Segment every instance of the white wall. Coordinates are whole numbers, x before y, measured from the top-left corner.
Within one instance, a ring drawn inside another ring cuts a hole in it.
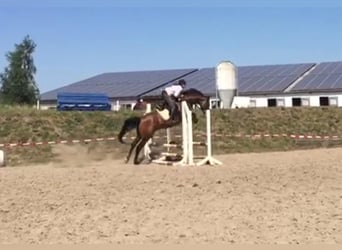
[[[39,108],[41,110],[47,110],[51,108],[56,108],[56,104],[50,103],[40,103]]]
[[[314,107],[319,107],[320,105],[320,97],[329,97],[329,101],[331,106],[335,106],[334,104],[338,104],[336,106],[341,107],[342,107],[342,93],[320,93],[322,94],[306,95],[300,96],[301,98],[305,98],[309,99],[309,106]]]
[[[286,96],[285,98],[284,96],[285,103],[285,107],[291,107],[292,105],[292,96]]]
[[[267,98],[257,98],[256,101],[256,107],[267,107],[268,105]]]
[[[336,103],[338,107],[342,107],[342,93],[333,93],[326,93],[304,94],[285,95],[253,96],[249,97],[245,96],[242,99],[242,96],[234,97],[232,108],[234,108],[237,103],[239,107],[268,107],[268,99],[277,99],[278,106],[292,107],[292,98],[301,98],[303,106],[320,107],[320,97],[329,97],[330,106],[334,106]],[[245,102],[249,102],[248,106]]]
[[[240,96],[235,96],[233,99],[233,101],[231,107],[234,108],[246,108],[250,106],[250,97]]]
[[[319,107],[320,105],[320,100],[319,96],[315,95],[317,96],[305,96],[310,99],[309,100],[310,104],[309,105],[313,107]]]
[[[341,107],[342,105],[342,93],[341,95],[337,95],[338,101],[338,106]]]
[[[136,101],[134,100],[111,100],[112,108],[112,110],[117,111],[121,110],[122,109],[128,107],[126,106],[130,106],[130,109],[134,109],[133,108],[136,103]]]
[[[125,105],[130,105],[131,107],[132,110],[136,102],[135,100],[120,101],[116,100],[111,100],[112,110],[117,111],[124,108]],[[50,108],[56,108],[57,105],[56,102],[47,102],[49,103],[40,102],[40,110],[47,110]]]
[[[283,103],[285,107],[292,107],[292,98],[297,98],[308,99],[309,106],[314,107],[320,107],[320,97],[329,97],[335,99],[338,107],[342,107],[342,92],[338,93],[326,93],[304,94],[300,95],[300,94],[291,95],[257,96],[237,96],[233,98],[232,108],[239,107],[239,108],[250,107],[268,107],[268,99],[273,98],[283,101],[278,101],[278,103]],[[132,109],[137,101],[134,100],[124,100],[126,101],[120,100],[121,101],[115,100],[111,100],[112,110],[118,110],[122,109],[126,105],[130,105]],[[56,103],[52,102],[48,103],[40,102],[40,109],[43,110],[56,107]],[[216,98],[211,98],[212,101],[216,100]]]

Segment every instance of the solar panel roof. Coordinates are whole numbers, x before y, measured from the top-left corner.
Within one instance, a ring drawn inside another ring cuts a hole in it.
[[[215,68],[203,68],[188,75],[182,78],[187,82],[186,88],[195,88],[199,90],[203,93],[207,95],[212,95],[216,93]],[[161,92],[165,86],[160,86],[160,87],[151,91],[144,93],[145,96],[156,96],[161,95]],[[172,82],[170,82],[171,86]],[[168,86],[169,84],[165,85]]]
[[[320,92],[342,89],[342,62],[324,62],[326,63],[321,63],[316,66],[311,72],[302,79],[292,88],[290,92]]]
[[[312,63],[307,63],[305,64],[296,64],[276,65],[254,66],[246,66],[238,67],[238,85],[240,94],[254,94],[277,93],[282,92],[296,80],[316,64]]]
[[[238,83],[238,88],[239,94],[253,94],[276,93],[282,93],[285,89],[302,75],[315,65],[314,63],[308,63],[306,64],[271,65],[259,66],[243,66],[237,67]],[[216,68],[204,68],[184,77],[187,83],[187,88],[195,88],[207,95],[215,95],[216,91]],[[163,87],[161,87],[152,91],[145,93],[146,96],[153,96],[160,95]]]
[[[141,93],[147,90],[152,89],[181,77],[183,77],[197,70],[198,69],[177,69],[173,70],[165,70],[145,71],[129,72],[107,73],[102,74],[74,83],[51,91],[41,94],[41,100],[57,100],[57,94],[61,92],[88,93],[101,93],[105,94],[111,98],[132,98],[136,97]]]
[[[106,94],[111,98],[126,99],[131,99],[140,96],[159,96],[162,90],[165,86],[173,83],[176,79],[183,78],[187,81],[187,88],[195,88],[207,95],[214,96],[216,92],[216,70],[214,66],[213,68],[194,69],[185,69],[165,70],[105,73],[41,94],[41,100],[57,100],[57,93],[64,92],[89,93],[101,93]],[[342,89],[342,62],[331,62],[318,64],[312,63],[296,64],[274,65],[250,66],[243,66],[237,67],[238,81],[238,90],[240,95],[280,94],[292,84],[296,83],[288,93],[295,92],[321,91],[325,90]],[[303,79],[298,81],[302,76]]]

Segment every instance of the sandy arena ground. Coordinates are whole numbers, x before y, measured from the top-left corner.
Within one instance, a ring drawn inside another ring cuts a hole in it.
[[[0,243],[245,243],[292,243],[342,243],[342,148],[270,153],[221,155],[216,158],[224,162],[223,166],[179,167],[152,165],[136,166],[113,160],[93,161],[73,147],[75,152],[65,149],[63,162],[36,166],[0,168]]]

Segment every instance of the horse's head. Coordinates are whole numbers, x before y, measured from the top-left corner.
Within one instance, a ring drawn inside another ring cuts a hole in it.
[[[209,101],[209,97],[208,97],[204,95],[199,91],[195,89],[189,89],[182,92],[181,97],[180,99],[183,100],[187,101],[190,105],[198,105],[202,111],[204,114],[206,109],[207,111],[210,107]]]
[[[210,108],[210,99],[209,97],[205,97],[198,101],[198,104],[203,113]]]

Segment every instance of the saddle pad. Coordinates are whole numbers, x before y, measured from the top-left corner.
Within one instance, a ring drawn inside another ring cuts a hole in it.
[[[170,118],[170,114],[168,110],[166,109],[162,109],[164,110],[157,110],[158,114],[162,117],[163,120],[169,120]]]

